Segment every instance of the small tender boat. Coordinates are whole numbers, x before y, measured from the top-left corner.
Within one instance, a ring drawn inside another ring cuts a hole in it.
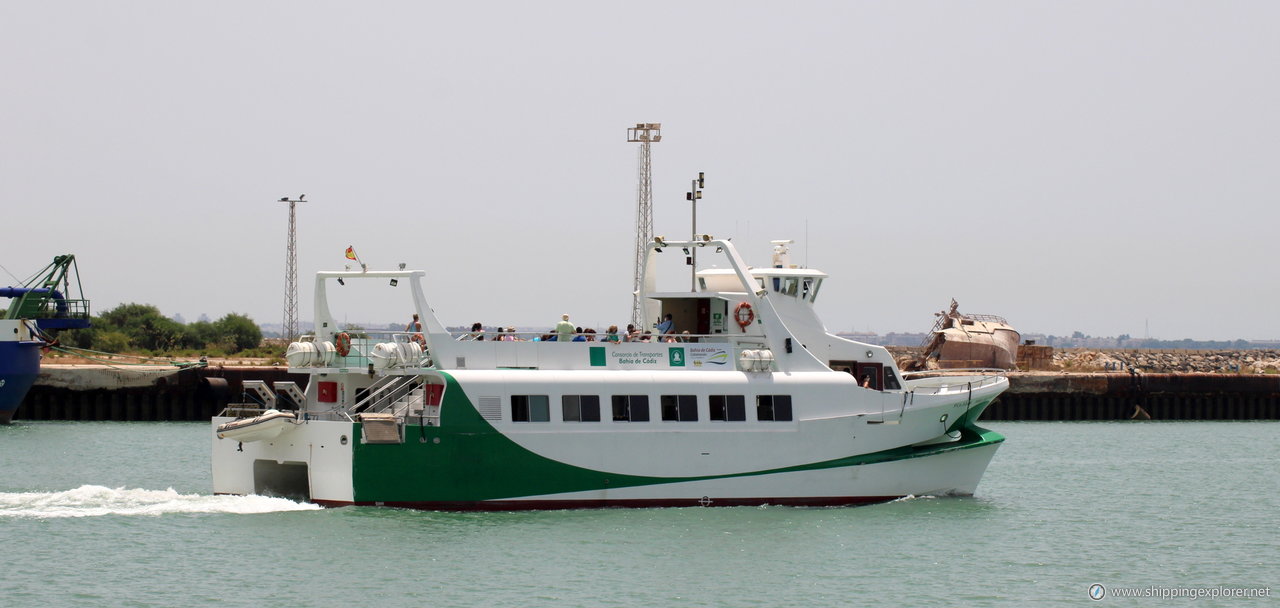
[[[221,424],[217,427],[217,436],[221,439],[230,439],[238,442],[245,443],[274,439],[285,432],[293,429],[298,423],[296,415],[292,412],[269,409],[260,415],[250,418],[242,418],[229,422]]]

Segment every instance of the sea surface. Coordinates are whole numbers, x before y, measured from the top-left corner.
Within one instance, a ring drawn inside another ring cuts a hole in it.
[[[915,497],[873,506],[838,508],[767,507],[626,509],[509,513],[447,513],[359,507],[326,510],[277,498],[211,496],[208,425],[197,423],[23,422],[0,428],[0,582],[0,606],[379,606],[761,606],[1148,605],[1158,603],[1204,606],[1278,605],[1280,585],[1280,422],[987,423],[1007,437],[973,498]],[[1270,598],[1132,599],[1116,596],[1118,588],[1276,588]],[[1087,595],[1095,583],[1109,590],[1099,602]]]

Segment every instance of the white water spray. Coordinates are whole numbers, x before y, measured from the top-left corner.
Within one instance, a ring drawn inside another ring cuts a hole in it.
[[[282,498],[259,496],[221,496],[194,494],[180,494],[171,488],[164,490],[113,488],[93,485],[84,485],[74,489],[58,492],[0,493],[0,518],[41,518],[92,517],[110,515],[141,516],[155,516],[177,513],[213,513],[246,514],[315,510],[322,509],[318,505],[296,502]]]

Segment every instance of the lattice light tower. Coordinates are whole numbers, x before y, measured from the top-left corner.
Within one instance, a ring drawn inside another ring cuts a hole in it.
[[[644,327],[643,287],[642,280],[648,244],[652,240],[653,232],[651,164],[650,145],[661,141],[660,123],[637,123],[634,128],[627,129],[628,142],[641,144],[638,154],[638,181],[637,192],[635,260],[633,286],[633,304],[631,323],[640,328]]]
[[[285,296],[283,328],[282,333],[284,338],[290,342],[296,340],[299,334],[297,316],[297,266],[296,243],[296,204],[304,202],[305,193],[292,200],[288,196],[280,198],[278,202],[287,202],[289,206],[289,213],[285,278]]]

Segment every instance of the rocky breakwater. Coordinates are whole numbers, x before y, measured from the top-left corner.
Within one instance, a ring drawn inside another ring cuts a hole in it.
[[[1194,350],[1107,350],[1061,349],[1055,351],[1052,358],[1053,366],[1065,372],[1098,372],[1134,370],[1143,374],[1181,374],[1190,373],[1268,375],[1280,374],[1280,350],[1230,350],[1216,351]]]

